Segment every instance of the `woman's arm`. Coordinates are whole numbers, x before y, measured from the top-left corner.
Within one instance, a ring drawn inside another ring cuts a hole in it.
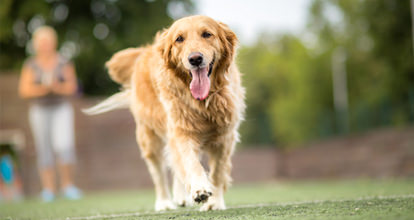
[[[47,87],[43,85],[39,84],[39,85],[34,83],[34,77],[31,68],[26,65],[25,65],[22,70],[21,76],[19,84],[19,93],[20,97],[25,98],[34,98],[43,96],[47,95],[50,91],[51,90]]]
[[[77,82],[74,65],[70,64],[68,64],[63,67],[63,73],[64,81],[62,82],[55,81],[52,86],[52,89],[54,93],[62,95],[74,95],[77,89]]]

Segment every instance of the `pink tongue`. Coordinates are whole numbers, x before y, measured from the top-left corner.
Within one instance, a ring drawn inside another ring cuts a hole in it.
[[[192,76],[192,80],[190,85],[190,89],[193,97],[196,99],[200,100],[204,100],[208,95],[210,88],[210,81],[208,77],[208,67],[203,67],[205,68],[191,70]]]

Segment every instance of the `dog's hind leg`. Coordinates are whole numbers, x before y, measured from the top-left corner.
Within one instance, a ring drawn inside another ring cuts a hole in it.
[[[194,203],[191,199],[188,192],[186,190],[184,185],[181,180],[176,176],[178,175],[174,175],[173,180],[173,199],[174,203],[182,207],[189,206],[193,205]]]
[[[235,141],[234,136],[230,135],[229,137],[221,137],[218,142],[213,144],[209,147],[207,151],[209,156],[209,162],[210,172],[209,177],[211,181],[214,186],[213,194],[208,200],[200,209],[201,211],[214,210],[221,210],[226,209],[224,198],[224,193],[231,183],[231,167],[232,169],[231,158],[235,145]]]
[[[163,153],[164,141],[156,135],[154,131],[144,125],[137,125],[137,141],[141,150],[142,156],[144,158],[153,181],[155,187],[156,197],[155,210],[159,211],[175,209],[176,207],[171,200],[170,192],[168,187],[167,168]]]

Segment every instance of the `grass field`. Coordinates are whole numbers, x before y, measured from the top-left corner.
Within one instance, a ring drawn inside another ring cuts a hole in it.
[[[153,212],[154,196],[151,190],[88,193],[81,201],[68,201],[60,198],[56,202],[45,204],[34,198],[20,203],[0,204],[0,219],[55,219],[70,220],[93,219],[120,219],[124,220],[131,219],[414,219],[414,179],[399,180],[364,180],[342,181],[286,182],[269,183],[246,185],[238,185],[231,188],[226,196],[228,209],[224,211],[198,212],[198,206],[191,208],[183,208],[163,213],[157,213]]]

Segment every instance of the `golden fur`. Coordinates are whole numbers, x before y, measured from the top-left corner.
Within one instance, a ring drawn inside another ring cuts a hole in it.
[[[156,210],[175,209],[175,204],[182,205],[190,205],[194,201],[204,203],[200,210],[225,209],[223,194],[231,181],[231,157],[238,139],[238,134],[237,130],[242,119],[245,107],[244,102],[244,89],[241,84],[241,75],[234,61],[237,41],[235,34],[224,24],[205,16],[193,16],[179,19],[169,28],[157,34],[154,44],[144,47],[126,49],[115,54],[107,64],[111,78],[125,87],[129,95],[129,106],[137,125],[136,137],[138,143],[151,175],[156,189]],[[212,63],[212,71],[209,78],[211,83],[208,97],[203,100],[198,100],[192,97],[189,86],[193,76],[189,74],[188,56],[193,52],[202,53],[207,63]],[[171,167],[174,175],[173,180],[173,203],[168,189],[166,169],[167,165]],[[210,171],[208,175],[200,163],[198,155],[202,152],[206,152],[209,157],[209,163]],[[175,40],[180,36],[184,38],[182,42]],[[212,36],[205,37],[203,32],[208,32]]]

